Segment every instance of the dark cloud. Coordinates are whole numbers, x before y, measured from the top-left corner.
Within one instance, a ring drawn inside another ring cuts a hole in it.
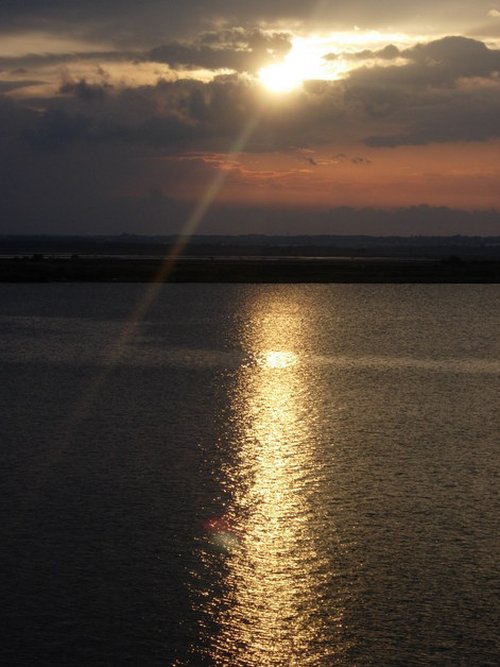
[[[148,56],[151,61],[164,63],[173,68],[182,68],[191,69],[202,68],[214,70],[225,68],[241,71],[253,72],[276,59],[280,59],[291,47],[290,35],[282,32],[267,33],[255,28],[251,30],[241,28],[203,33],[195,40],[188,42],[174,42],[156,47],[149,52]]]
[[[360,129],[371,124],[373,129],[364,142],[375,147],[458,141],[481,141],[500,136],[500,127],[496,120],[500,110],[500,51],[488,47],[481,41],[460,36],[449,36],[402,50],[390,45],[376,51],[361,51],[350,55],[351,60],[387,60],[388,64],[361,67],[352,71],[345,80],[344,102],[347,115],[352,119],[356,119]],[[328,54],[329,59],[347,56]],[[395,58],[402,60],[397,64],[389,64]]]
[[[397,58],[401,55],[400,51],[395,45],[389,44],[383,48],[376,51],[364,51],[359,54],[358,53],[358,57],[372,57],[384,60],[392,60]]]
[[[20,80],[0,80],[0,94],[5,93],[29,86],[31,86],[39,84],[44,83],[43,81],[22,79]]]
[[[92,125],[89,118],[81,114],[74,114],[70,115],[62,111],[51,109],[45,113],[33,127],[25,131],[24,135],[30,146],[34,148],[45,150],[55,150],[79,140],[91,140],[93,133]]]
[[[347,83],[344,99],[352,114],[364,116],[376,120],[394,117],[396,113],[403,109],[411,107],[411,96],[408,92],[393,85],[388,86],[378,81],[376,77],[372,79],[362,83],[357,80],[351,81]]]
[[[401,51],[399,55],[407,60],[407,64],[390,66],[361,68],[354,71],[349,79],[354,82],[376,81],[380,85],[405,87],[405,88],[418,86],[423,87],[450,86],[455,84],[458,79],[466,77],[488,77],[500,70],[500,51],[488,48],[483,42],[460,36],[450,36],[424,44],[418,44],[412,48]]]
[[[59,87],[59,92],[65,94],[71,94],[80,99],[86,102],[91,102],[102,101],[110,90],[112,90],[113,86],[107,82],[101,83],[90,83],[84,78],[82,78],[77,81],[71,80],[67,80]]]
[[[316,20],[336,20],[362,23],[369,20],[374,26],[386,21],[415,20],[422,16],[426,22],[439,18],[443,21],[486,19],[491,6],[490,0],[478,0],[472,5],[469,0],[442,0],[437,7],[435,0],[422,0],[418,3],[403,3],[399,0],[380,0],[376,5],[370,0],[338,0],[334,3],[328,2],[314,2],[306,5],[300,0],[255,0],[251,3],[228,0],[211,0],[208,7],[206,0],[184,0],[181,4],[176,0],[143,0],[138,9],[132,0],[87,0],[83,3],[79,0],[22,0],[2,0],[0,4],[0,15],[5,21],[14,22],[22,18],[61,15],[67,20],[76,20],[86,16],[102,17],[128,13],[132,22],[141,12],[149,18],[161,16],[161,10],[175,22],[177,15],[190,15],[196,18],[203,10],[209,17],[230,18],[237,14],[244,18],[283,19],[288,18]]]
[[[47,100],[47,108],[43,113],[30,116],[30,123],[21,134],[32,148],[44,150],[59,150],[68,145],[80,142],[95,144],[109,143],[138,144],[153,146],[158,148],[188,146],[195,142],[222,140],[224,146],[240,132],[252,107],[256,105],[255,90],[236,77],[221,77],[208,84],[193,80],[160,81],[155,85],[141,86],[130,88],[124,87],[115,91],[109,84],[89,84],[85,79],[64,81],[59,90],[68,96]]]
[[[371,60],[375,59],[386,60],[394,60],[402,55],[400,50],[394,45],[390,44],[378,50],[365,49],[361,51],[352,53],[329,53],[324,56],[324,60],[331,61],[341,58],[348,60]]]
[[[488,48],[483,42],[461,36],[449,36],[442,39],[433,41],[425,45],[419,44],[402,52],[402,56],[412,61],[414,65],[409,71],[410,77],[413,72],[418,82],[420,77],[417,73],[419,69],[426,75],[426,84],[451,84],[461,77],[469,77],[488,76],[500,68],[500,51]]]
[[[0,138],[8,138],[9,142],[16,142],[33,122],[37,115],[33,110],[22,105],[16,102],[4,94],[0,94]],[[3,162],[0,159],[0,164]]]
[[[500,137],[500,126],[498,122],[500,115],[500,90],[490,90],[486,89],[480,92],[458,91],[452,94],[428,95],[422,98],[420,106],[414,107],[413,112],[414,121],[403,131],[366,137],[365,144],[376,147],[392,147],[402,145],[422,145],[434,142],[440,143],[458,141],[483,141]],[[399,116],[403,121],[404,116],[402,112]]]
[[[488,48],[483,42],[462,37],[451,36],[425,44],[421,44],[400,53],[407,60],[406,64],[395,66],[364,67],[353,71],[346,82],[345,103],[359,119],[365,114],[375,122],[379,121],[387,127],[394,127],[392,131],[371,134],[365,141],[370,146],[394,146],[408,144],[424,144],[432,142],[467,141],[481,141],[500,136],[500,127],[497,120],[500,109],[500,88],[498,74],[500,67],[500,51]]]
[[[500,87],[497,82],[495,69],[500,62],[498,52],[475,40],[450,37],[414,47],[404,53],[407,63],[397,66],[363,68],[356,70],[343,82],[309,82],[302,90],[285,98],[282,104],[264,102],[258,84],[250,78],[237,75],[219,76],[207,83],[190,79],[173,81],[159,80],[155,85],[111,87],[104,76],[98,82],[66,74],[60,89],[64,96],[46,100],[46,110],[36,117],[24,134],[31,146],[45,150],[60,149],[69,144],[84,141],[93,143],[118,142],[154,146],[158,148],[227,150],[251,118],[258,119],[255,130],[244,147],[247,151],[266,151],[320,145],[344,137],[346,132],[374,147],[454,141],[480,141],[499,136]],[[247,41],[248,34],[241,31],[226,31],[225,36],[220,33],[204,34],[199,43],[225,44],[237,34]],[[467,80],[477,80],[477,85],[467,85]],[[491,85],[480,84],[489,77]]]
[[[162,148],[207,148],[227,151],[250,121],[257,126],[242,149],[249,151],[270,151],[327,142],[335,133],[333,124],[338,123],[342,114],[342,93],[337,86],[323,87],[321,93],[301,92],[288,98],[282,103],[264,104],[259,84],[245,77],[230,75],[217,77],[208,83],[188,79],[175,81],[160,80],[155,85],[113,88],[108,84],[92,84],[83,79],[64,81],[60,89],[65,96],[46,101],[47,110],[34,116],[29,127],[23,135],[31,146],[44,150],[61,149],[64,145],[82,141],[94,143],[112,142],[137,143]]]
[[[250,77],[237,75],[218,76],[208,83],[191,79],[159,80],[156,84],[137,86],[111,85],[104,70],[97,71],[94,79],[72,76],[70,68],[64,73],[58,96],[36,101],[39,112],[29,115],[28,124],[19,132],[19,122],[12,120],[13,126],[28,145],[39,150],[59,150],[78,142],[137,144],[170,150],[193,149],[227,150],[252,118],[258,122],[243,150],[262,152],[301,147],[313,147],[350,136],[374,147],[456,141],[480,141],[499,136],[500,87],[496,72],[500,64],[499,52],[478,41],[459,37],[448,37],[402,51],[407,64],[369,67],[354,70],[344,81],[308,82],[302,90],[275,101],[264,100],[259,84]],[[259,50],[269,43],[275,48],[286,48],[288,43],[283,35],[265,35],[259,31],[235,29],[202,34],[196,44],[227,53],[227,44]],[[4,84],[8,88],[19,84],[13,82]]]
[[[12,73],[19,72],[25,73],[30,70],[48,66],[67,65],[84,61],[92,63],[97,63],[104,62],[108,63],[125,62],[133,62],[144,55],[140,52],[134,51],[100,51],[75,51],[67,53],[30,53],[20,56],[0,56],[0,69],[12,70]]]
[[[308,4],[300,0],[255,0],[251,2],[236,2],[232,0],[182,0],[144,0],[139,3],[134,0],[25,0],[1,0],[0,5],[0,31],[5,33],[15,30],[49,30],[53,33],[80,35],[99,40],[110,40],[116,45],[147,48],[162,41],[189,37],[216,25],[287,25],[301,25],[305,29],[326,31],[331,30],[352,30],[355,24],[363,29],[412,26],[412,32],[431,25],[436,33],[453,30],[462,32],[467,26],[494,26],[498,19],[487,16],[491,6],[490,0],[442,0],[438,3],[433,0],[421,0],[417,3],[402,2],[398,0],[338,0],[334,2],[318,1]]]

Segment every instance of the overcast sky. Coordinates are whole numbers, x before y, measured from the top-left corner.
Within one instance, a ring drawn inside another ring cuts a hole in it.
[[[500,0],[419,0],[262,1],[214,0],[120,0],[0,0],[0,233],[111,233],[166,234],[185,231],[204,233],[437,233],[500,234]]]

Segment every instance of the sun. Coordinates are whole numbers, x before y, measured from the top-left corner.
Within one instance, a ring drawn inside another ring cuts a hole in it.
[[[340,73],[339,64],[326,61],[324,56],[329,46],[327,39],[311,36],[309,37],[293,37],[291,48],[281,62],[274,63],[261,69],[257,75],[261,83],[271,93],[288,93],[300,88],[303,82],[309,80],[333,80],[339,78]]]
[[[272,64],[259,70],[259,79],[263,86],[270,91],[276,93],[287,93],[299,88],[304,80],[314,78],[318,75],[320,67],[320,60],[311,40],[297,38],[293,42],[291,49],[281,62]]]
[[[258,78],[262,86],[272,93],[277,94],[283,94],[292,92],[300,88],[305,81],[315,80],[320,81],[337,81],[343,78],[351,71],[359,66],[351,55],[365,49],[377,50],[381,44],[391,44],[406,46],[410,43],[405,35],[397,33],[380,33],[376,31],[365,31],[355,30],[350,32],[303,36],[293,36],[290,50],[280,62],[275,62],[261,69],[258,73]]]
[[[283,93],[290,92],[300,86],[303,80],[301,73],[284,61],[284,62],[271,65],[261,69],[259,73],[259,79],[265,88],[272,92],[279,93]]]

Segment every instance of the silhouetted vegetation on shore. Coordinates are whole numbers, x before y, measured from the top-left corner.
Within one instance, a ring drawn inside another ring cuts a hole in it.
[[[359,236],[295,236],[285,237],[257,235],[235,236],[194,236],[190,238],[138,236],[125,234],[118,236],[0,236],[0,281],[22,282],[77,281],[105,282],[109,281],[126,282],[170,281],[183,282],[353,282],[382,283],[499,282],[500,260],[500,237],[381,237]]]
[[[347,258],[253,258],[249,257],[231,258],[181,258],[174,260],[155,258],[81,257],[74,255],[66,258],[45,256],[37,254],[29,258],[0,258],[0,282],[52,282],[57,281],[80,282],[142,282],[161,281],[184,282],[305,283],[500,283],[500,261],[466,260],[453,256],[443,260],[412,260],[396,258],[351,259]]]
[[[30,257],[41,254],[59,256],[98,256],[163,257],[181,246],[183,256],[199,257],[385,257],[443,259],[454,256],[465,259],[500,259],[500,237],[460,236],[364,236],[360,235],[288,236],[242,235],[223,236],[197,235],[187,238],[172,236],[154,236],[123,234],[118,236],[50,236],[46,235],[32,236],[0,236],[0,256],[21,256]]]

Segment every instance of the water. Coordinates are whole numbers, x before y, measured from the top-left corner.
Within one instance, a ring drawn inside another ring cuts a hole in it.
[[[224,665],[231,666],[320,665],[497,665],[500,658],[498,642],[498,407],[499,347],[498,286],[438,285],[280,285],[53,285],[4,285],[0,287],[1,453],[3,616],[2,653],[7,665]]]

